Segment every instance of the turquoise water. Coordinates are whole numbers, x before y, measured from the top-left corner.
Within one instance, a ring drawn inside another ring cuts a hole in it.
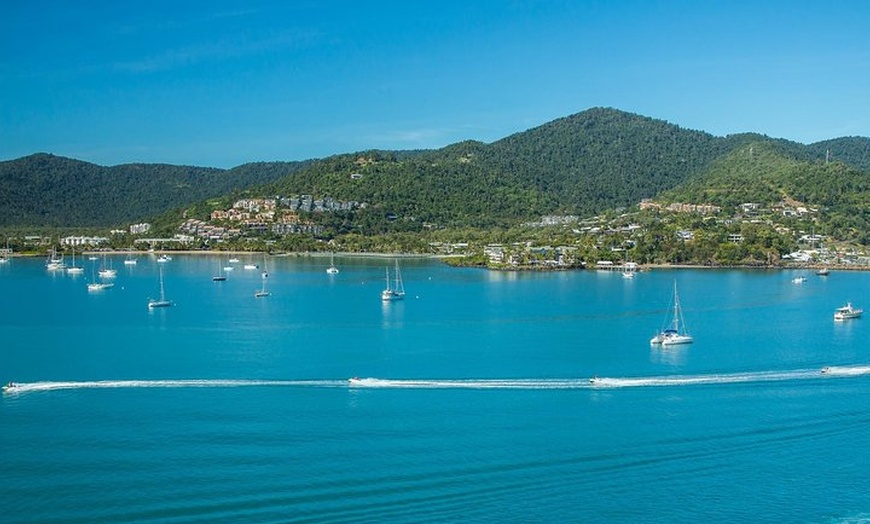
[[[261,284],[260,271],[237,268],[221,284],[210,281],[225,259],[179,256],[164,265],[166,294],[177,306],[149,311],[146,301],[160,293],[156,259],[143,257],[132,267],[115,258],[115,287],[96,293],[86,291],[92,268],[77,277],[46,272],[42,260],[16,259],[0,267],[2,345],[0,349],[0,380],[15,380],[21,387],[0,399],[0,470],[0,508],[6,522],[530,522],[858,522],[870,520],[870,394],[869,318],[835,324],[832,311],[850,299],[857,307],[870,305],[867,273],[837,272],[793,285],[794,272],[656,270],[625,280],[620,274],[595,272],[509,273],[449,268],[433,260],[402,260],[406,301],[383,304],[379,296],[388,259],[336,258],[341,274],[326,275],[329,258],[269,258],[268,298],[253,298]],[[675,279],[695,345],[652,349],[647,341],[664,322]],[[361,377],[361,383],[350,388],[347,377]]]

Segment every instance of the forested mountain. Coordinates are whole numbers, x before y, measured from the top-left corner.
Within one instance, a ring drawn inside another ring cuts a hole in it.
[[[468,140],[433,151],[367,151],[302,162],[249,163],[230,170],[151,164],[134,164],[108,167],[42,154],[0,163],[0,225],[106,226],[147,219],[171,209],[189,208],[202,217],[210,206],[225,206],[240,195],[257,196],[305,194],[368,204],[362,211],[317,217],[335,232],[379,233],[386,231],[415,231],[426,227],[487,227],[507,226],[548,214],[589,215],[634,204],[649,197],[731,206],[743,202],[786,197],[866,219],[867,186],[870,167],[870,138],[848,137],[807,145],[752,133],[717,137],[704,132],[684,129],[667,122],[607,108],[593,108],[487,144]]]
[[[160,164],[129,164],[107,167],[63,157],[41,153],[10,161],[0,162],[0,226],[37,226],[60,227],[83,226],[109,227],[146,219],[167,210],[191,204],[198,201],[274,180],[305,166],[305,162],[248,164],[229,170]]]

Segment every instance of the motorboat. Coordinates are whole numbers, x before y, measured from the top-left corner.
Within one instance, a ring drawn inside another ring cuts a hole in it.
[[[792,279],[792,283],[797,284],[802,284],[806,282],[807,280],[807,278],[803,276],[799,276]]]
[[[851,302],[847,302],[846,305],[836,309],[834,316],[834,321],[841,321],[845,320],[858,318],[862,316],[863,310],[852,306]]]
[[[15,391],[16,390],[20,387],[17,383],[10,381],[7,384],[3,385],[2,390],[4,393],[9,392]]]
[[[822,368],[821,367],[820,373],[823,374],[828,374],[831,372],[831,368],[827,366]]]

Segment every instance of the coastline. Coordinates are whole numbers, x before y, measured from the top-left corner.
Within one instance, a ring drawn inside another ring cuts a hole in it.
[[[266,255],[274,257],[294,257],[325,258],[330,256],[385,259],[435,259],[442,260],[460,258],[464,255],[445,255],[414,253],[308,251],[304,252],[279,252],[273,253],[261,251],[237,250],[217,251],[195,250],[91,250],[81,252],[81,256],[108,255],[116,256],[121,255],[152,256],[167,255],[210,256],[241,255]],[[651,264],[638,264],[637,270],[641,272],[659,269],[664,270],[682,269],[711,270],[736,269],[743,270],[799,270],[816,271],[824,269],[832,271],[870,271],[870,266],[860,266],[841,264],[748,265],[682,264],[669,264],[653,263]],[[613,266],[608,268],[586,267],[581,266],[577,267],[546,268],[538,267],[502,267],[468,266],[457,265],[456,267],[473,267],[497,271],[518,271],[589,270],[611,272],[621,271],[623,266]],[[12,253],[6,255],[8,259],[46,257],[45,253]]]

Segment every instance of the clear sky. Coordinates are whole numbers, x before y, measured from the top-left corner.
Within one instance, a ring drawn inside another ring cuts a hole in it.
[[[492,141],[592,107],[612,107],[718,135],[753,131],[805,143],[851,135],[870,136],[870,1],[616,0],[412,0],[332,1],[328,0],[80,1],[6,0],[0,10],[0,161],[43,151],[106,165],[147,161],[227,168],[251,161],[299,160],[370,149],[438,148],[465,139]]]

